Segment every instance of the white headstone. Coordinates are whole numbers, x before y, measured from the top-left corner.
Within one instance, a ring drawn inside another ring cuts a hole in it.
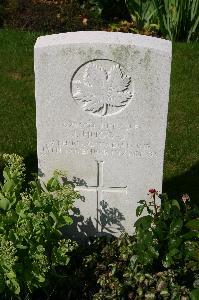
[[[45,179],[49,178],[55,169],[67,171],[69,178],[79,186],[77,188],[85,198],[85,202],[78,200],[76,204],[81,216],[76,216],[74,225],[82,235],[93,235],[97,233],[118,235],[122,230],[133,233],[133,224],[136,218],[135,213],[138,201],[145,198],[150,187],[161,191],[169,93],[171,58],[171,42],[158,38],[122,33],[96,32],[77,32],[40,37],[37,41],[35,47],[36,104],[37,124],[37,140],[39,168]]]

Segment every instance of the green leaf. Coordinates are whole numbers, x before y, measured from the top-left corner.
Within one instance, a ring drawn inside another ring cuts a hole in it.
[[[8,167],[6,166],[3,171],[3,176],[6,181],[8,181],[10,178],[10,171]]]
[[[196,219],[192,220],[191,220],[187,222],[185,226],[193,230],[199,230],[199,218]]]
[[[60,183],[57,176],[55,176],[51,178],[47,183],[47,189],[51,191],[54,191],[60,188]]]
[[[49,216],[50,214],[50,216],[57,225],[58,220],[54,213],[52,212],[50,212]]]
[[[117,270],[117,269],[116,265],[113,265],[111,271],[112,276],[114,276]],[[111,266],[110,264],[109,266]]]
[[[28,247],[21,244],[17,244],[16,246],[18,249],[22,249],[23,250],[28,248]]]
[[[25,215],[25,211],[28,210],[28,207],[25,207],[22,201],[19,201],[16,205],[16,206],[15,210],[18,215],[22,218],[23,218],[27,215]]]
[[[162,296],[168,296],[166,297],[170,296],[170,295],[167,289],[165,289],[161,291],[160,294]]]
[[[150,215],[141,217],[135,222],[134,227],[138,228],[138,227],[142,226],[141,227],[146,229],[149,228],[153,219],[152,216],[148,216]]]
[[[15,187],[15,182],[12,180],[10,180],[6,182],[3,187],[2,190],[3,193],[12,193]]]
[[[173,200],[172,203],[172,205],[176,207],[180,210],[180,206],[177,200]]]
[[[171,257],[173,257],[180,252],[179,251],[178,249],[173,249],[169,252],[168,256]]]
[[[155,292],[148,292],[146,293],[145,294],[145,299],[148,300],[152,300],[156,299]]]
[[[163,206],[162,204],[163,212],[164,219],[168,219],[168,218],[170,215],[171,206],[170,203],[169,203],[165,201],[163,201]]]
[[[4,211],[9,209],[10,207],[10,201],[1,194],[0,195],[0,208],[4,210]]]
[[[141,215],[145,207],[145,205],[141,205],[137,207],[136,211],[136,215],[137,217]]]
[[[138,259],[138,256],[137,255],[133,255],[130,260],[130,264],[133,270],[135,267],[136,267]]]
[[[173,262],[172,255],[171,257],[168,253],[165,258],[162,262],[162,263],[165,268],[169,268],[172,264]]]
[[[45,277],[40,274],[37,276],[39,282],[43,283],[44,281],[45,283]]]
[[[14,293],[14,294],[19,295],[20,291],[20,287],[18,283],[16,278],[16,274],[15,272],[11,270],[12,271],[10,271],[7,273],[6,274],[7,278],[8,276],[7,284],[9,287]]]
[[[64,219],[67,225],[71,225],[73,222],[72,218],[69,216],[63,216]]]
[[[146,200],[141,200],[137,202],[140,204],[146,204]]]
[[[175,238],[173,238],[169,240],[169,248],[170,250],[176,248],[178,248],[182,242],[182,239],[177,237]]]
[[[187,233],[182,236],[182,237],[184,241],[191,240],[194,238],[199,238],[199,233],[195,231],[191,231]]]
[[[192,300],[199,300],[199,289],[195,289],[191,291],[190,298]]]
[[[148,249],[148,250],[152,257],[153,256],[154,258],[158,258],[159,254],[159,253],[154,246],[150,246]]]
[[[198,288],[199,290],[199,278],[195,280],[193,284],[194,288]]]
[[[174,219],[173,219],[170,225],[170,232],[171,234],[175,234],[179,232],[181,229],[183,225],[183,220],[180,218],[176,218]]]

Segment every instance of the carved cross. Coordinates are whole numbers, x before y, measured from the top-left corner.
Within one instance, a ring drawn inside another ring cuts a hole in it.
[[[127,186],[123,187],[108,187],[104,186],[103,178],[104,172],[103,174],[104,168],[103,170],[104,161],[97,161],[97,169],[98,167],[97,174],[97,186],[79,186],[74,189],[80,192],[82,191],[91,192],[96,192],[97,194],[97,224],[96,228],[98,232],[98,224],[99,218],[98,213],[99,209],[99,205],[103,199],[103,192],[118,193],[126,193],[127,195]]]

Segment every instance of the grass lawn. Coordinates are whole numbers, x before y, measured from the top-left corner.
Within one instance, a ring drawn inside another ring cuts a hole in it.
[[[30,170],[35,172],[37,163],[36,158],[36,139],[35,116],[34,89],[33,51],[33,48],[37,35],[33,33],[18,32],[10,30],[0,30],[0,110],[0,153],[16,153],[24,156]]]
[[[189,44],[181,43],[175,43],[173,46],[173,55],[171,83],[169,113],[165,156],[164,179],[163,190],[167,192],[171,195],[178,195],[181,193],[186,192],[195,197],[199,195],[199,70],[199,43],[193,43]],[[37,168],[36,151],[35,105],[34,100],[34,83],[33,60],[33,47],[38,34],[34,33],[22,32],[10,30],[0,30],[0,113],[0,153],[18,153],[25,157],[28,169],[35,172]]]

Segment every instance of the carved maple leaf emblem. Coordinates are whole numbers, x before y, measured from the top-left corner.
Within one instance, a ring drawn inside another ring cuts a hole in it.
[[[131,82],[131,77],[123,74],[119,64],[115,63],[108,67],[106,66],[102,66],[94,62],[89,62],[86,66],[82,75],[82,79],[75,82],[75,88],[73,94],[74,99],[82,104],[82,108],[86,111],[88,111],[96,114],[102,116],[107,115],[110,107],[120,108],[124,107],[130,101],[132,97],[132,93],[128,89]]]

